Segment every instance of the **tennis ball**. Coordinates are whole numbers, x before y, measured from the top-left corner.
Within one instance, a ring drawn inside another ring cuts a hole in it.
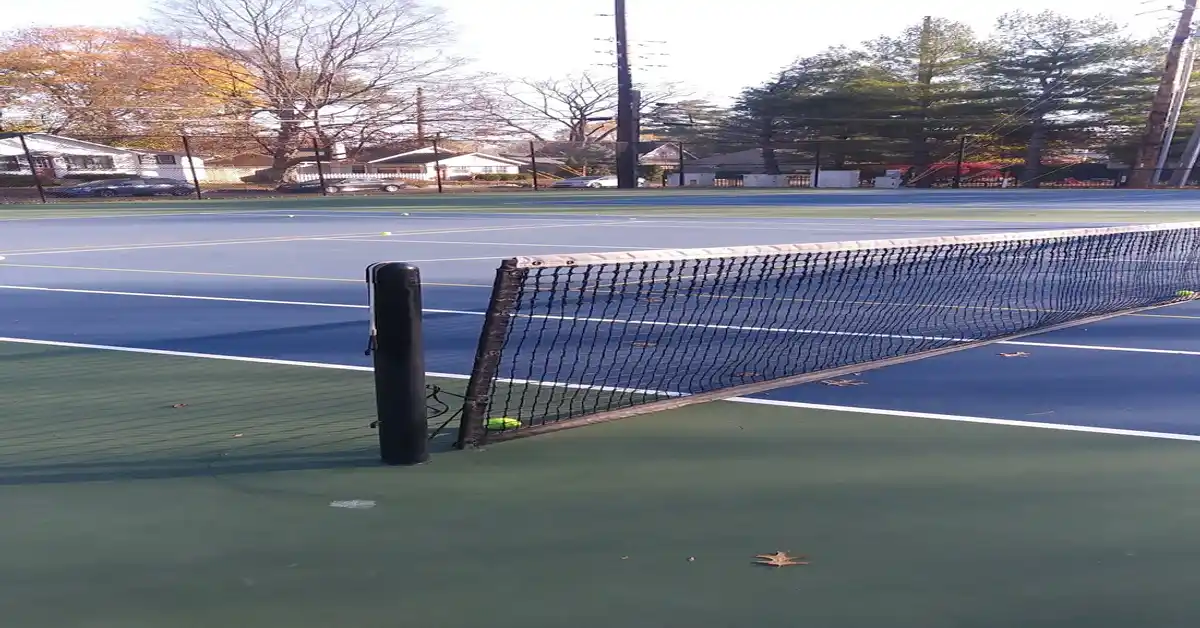
[[[497,431],[519,428],[521,425],[520,421],[516,419],[508,417],[497,417],[487,419],[485,423],[485,429]]]
[[[1196,296],[1196,292],[1189,290],[1181,290],[1176,292],[1176,296],[1182,298],[1192,298]]]

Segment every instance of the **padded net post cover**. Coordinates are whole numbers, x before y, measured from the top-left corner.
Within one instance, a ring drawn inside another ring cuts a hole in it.
[[[891,240],[525,257],[505,260],[498,272],[468,391],[460,437],[464,446],[637,414],[646,411],[832,377],[1189,299],[1200,289],[1200,223],[1171,224]],[[486,421],[497,418],[518,419],[520,427],[493,432]]]

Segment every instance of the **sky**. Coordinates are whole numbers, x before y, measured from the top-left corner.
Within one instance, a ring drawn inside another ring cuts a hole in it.
[[[1049,9],[1074,17],[1105,15],[1143,35],[1150,35],[1178,15],[1168,10],[1173,0],[1109,0],[1009,0],[993,3],[933,0],[910,4],[893,0],[859,0],[852,10],[839,2],[800,0],[627,0],[634,78],[638,83],[680,82],[690,94],[725,104],[744,88],[764,82],[794,59],[838,44],[851,46],[880,35],[895,33],[929,15],[965,22],[980,33],[988,33],[1000,13],[1013,10],[1036,12]],[[587,71],[603,74],[612,72],[612,3],[608,0],[426,0],[442,8],[458,32],[447,50],[473,59],[477,70],[520,78],[541,79]],[[0,14],[8,28],[31,26],[136,26],[151,14],[154,0],[0,0]]]

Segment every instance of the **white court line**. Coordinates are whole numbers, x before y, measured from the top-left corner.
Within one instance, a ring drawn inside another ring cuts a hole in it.
[[[1194,315],[1177,315],[1155,314],[1136,313],[1129,316],[1140,317],[1174,319],[1200,320],[1200,316]]]
[[[80,220],[126,218],[157,217],[180,217],[214,215],[241,215],[268,214],[282,210],[263,210],[225,210],[201,211],[151,212],[143,213],[136,210],[127,210],[131,213],[121,214],[78,214],[32,217],[0,218],[0,222],[24,222],[58,220]],[[86,209],[66,210],[67,211],[87,212]],[[55,211],[47,208],[45,211]]]
[[[22,249],[2,252],[6,256],[19,256],[54,254],[99,252],[165,248],[180,248],[200,246],[210,246],[234,244],[252,244],[299,241],[320,238],[332,238],[342,234],[331,234],[327,235],[301,236],[281,236],[261,238],[246,238],[215,240],[204,240],[150,243],[134,245],[99,245],[84,247],[49,249],[44,248],[32,249]],[[345,237],[376,235],[365,233],[344,234]]]
[[[11,263],[0,261],[0,268],[8,267],[65,270],[113,272],[210,277],[219,277],[282,280],[331,282],[365,284],[365,277],[356,279],[303,276],[214,272],[196,271],[175,271],[171,270],[122,268],[54,265]],[[481,284],[443,283],[425,281],[423,285],[428,286],[483,288],[490,289],[494,286]]]
[[[485,226],[464,228],[438,229],[393,232],[392,236],[429,235],[505,231],[579,227],[605,226],[626,223],[622,221],[608,220],[604,221],[547,224],[529,224],[498,226]],[[343,236],[314,236],[313,240],[341,240],[352,241],[356,238],[379,236],[380,232],[369,234],[358,234]]]
[[[908,418],[915,418],[1016,427],[1182,441],[1200,442],[1200,436],[1192,435],[1050,423],[967,416],[809,403],[742,397],[735,397],[723,401],[780,407]],[[194,358],[257,364],[361,372],[373,372],[371,367],[189,352],[7,337],[0,337],[0,343],[21,344],[175,357]],[[470,379],[468,375],[451,373],[425,372],[426,377],[460,380]],[[514,380],[510,383],[525,383],[556,387],[597,388],[550,382],[530,382]],[[685,394],[654,391],[641,391],[681,397]]]
[[[134,245],[120,245],[62,249],[31,249],[1,252],[0,254],[8,257],[55,254],[103,252],[169,248],[181,248],[244,244],[260,244],[311,241],[335,241],[341,238],[365,237],[376,236],[379,232],[359,233],[273,237],[269,238],[191,241]],[[455,233],[471,233],[485,231],[500,231],[582,226],[601,226],[619,221],[546,225],[519,225],[500,227],[486,227],[406,231],[396,232],[396,235],[413,235]]]
[[[609,245],[552,244],[538,243],[517,243],[495,242],[462,241],[426,240],[414,240],[387,238],[336,238],[336,240],[374,242],[410,243],[419,244],[444,244],[490,246],[522,247],[529,248],[548,248],[571,249],[581,248],[588,249],[596,249],[612,251],[619,250],[640,250],[647,247],[636,247]]]
[[[1199,442],[1200,436],[1193,435],[1073,425],[967,416],[845,406],[828,405],[766,399],[737,397],[727,400],[735,402],[791,408],[867,414],[871,415],[927,419],[1015,427],[1019,427],[1099,434]]]
[[[518,314],[514,317],[542,320],[560,320],[577,322],[640,326],[710,329],[808,335],[945,341],[958,343],[973,342],[975,339],[927,336],[787,328],[631,320],[588,317]],[[367,305],[207,296],[80,289],[8,285],[0,285],[0,289],[25,291],[186,300],[350,309],[370,309]],[[1200,356],[1200,351],[1069,344],[1028,341],[999,341],[995,345],[1039,347],[1152,354]],[[428,308],[421,310],[425,313],[476,316],[486,316],[486,312],[478,311]]]
[[[1200,356],[1200,351],[1178,350],[1123,347],[1056,343],[1029,341],[1006,341],[995,344],[1000,344],[1012,346],[1021,346],[1055,348],[1102,351],[1124,352],[1154,354],[1175,355]]]
[[[796,224],[757,227],[737,226],[722,226],[718,223],[712,223],[712,226],[689,221],[670,221],[649,219],[629,221],[629,226],[635,227],[664,229],[742,231],[746,230],[761,231],[808,231],[841,233],[858,230],[881,234],[898,235],[915,233],[926,234],[938,231],[939,226],[934,220],[924,229],[910,228],[882,229],[877,225],[857,225],[835,226]],[[988,233],[1006,233],[1014,230],[1014,226],[973,229],[971,234]],[[1039,225],[1026,225],[1029,230],[1042,230]],[[943,228],[947,225],[939,225]]]
[[[0,289],[27,291],[131,297],[152,298],[189,301],[203,301],[296,306],[341,309],[369,309],[369,305],[334,303],[244,298],[211,296],[100,290],[0,285]],[[427,308],[422,310],[424,313],[447,314],[456,314],[484,316],[483,312],[437,309]]]

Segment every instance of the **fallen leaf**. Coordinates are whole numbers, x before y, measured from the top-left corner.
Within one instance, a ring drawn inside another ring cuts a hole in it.
[[[184,403],[177,403],[171,405],[171,408],[177,409],[182,408],[188,407],[188,404]]]
[[[805,565],[809,564],[808,561],[800,560],[808,557],[802,555],[793,557],[782,551],[778,551],[772,554],[761,554],[756,556],[755,564],[776,567]]]

